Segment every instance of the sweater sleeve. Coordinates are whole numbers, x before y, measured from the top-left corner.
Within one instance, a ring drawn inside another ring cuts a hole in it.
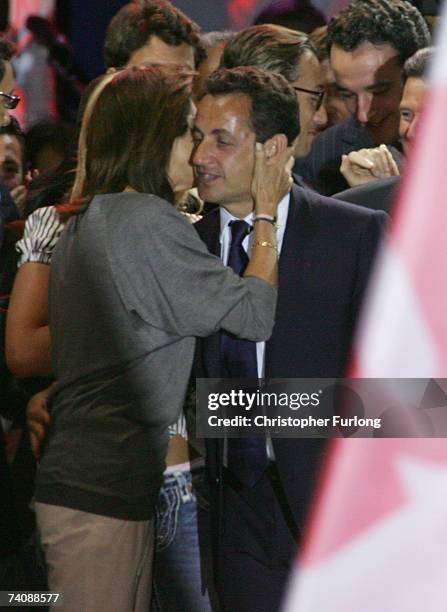
[[[124,304],[148,324],[177,336],[206,336],[222,328],[240,337],[256,341],[266,340],[270,337],[273,325],[276,300],[276,289],[266,282],[258,278],[241,278],[208,251],[189,222],[178,213],[170,204],[153,196],[143,196],[139,194],[125,194],[138,200],[139,205],[130,207],[116,207],[120,215],[119,221],[114,214],[108,216],[108,226],[105,231],[108,241],[107,251],[117,287]]]

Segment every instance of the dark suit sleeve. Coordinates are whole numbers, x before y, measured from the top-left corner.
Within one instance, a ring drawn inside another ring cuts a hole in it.
[[[336,194],[332,197],[351,203],[359,205],[376,210],[382,210],[388,213],[391,211],[400,182],[400,176],[382,178],[365,184],[353,187]]]
[[[382,211],[375,211],[369,218],[359,242],[359,251],[358,258],[357,275],[353,299],[353,307],[355,314],[355,320],[357,320],[371,274],[374,271],[375,259],[381,244],[389,218],[387,214]]]
[[[301,175],[307,183],[319,193],[325,195],[331,195],[346,190],[349,186],[339,170],[342,155],[357,150],[374,146],[373,142],[366,129],[352,119],[348,119],[325,130],[314,139],[310,152],[305,158],[297,161],[294,171]]]

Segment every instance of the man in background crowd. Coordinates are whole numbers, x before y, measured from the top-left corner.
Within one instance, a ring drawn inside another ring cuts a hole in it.
[[[237,34],[225,47],[221,61],[221,66],[227,68],[242,66],[255,66],[263,69],[281,74],[291,85],[296,92],[299,105],[300,132],[295,144],[294,154],[296,158],[305,156],[309,151],[313,140],[317,133],[325,128],[327,123],[327,114],[323,104],[324,88],[319,61],[315,49],[308,36],[300,32],[271,24],[263,24],[249,27]]]
[[[21,215],[23,217],[27,190],[25,179],[24,162],[24,136],[16,119],[12,116],[8,124],[0,127],[0,177],[8,189],[13,200]]]
[[[112,19],[107,29],[104,47],[104,60],[107,68],[117,68],[138,64],[145,61],[177,64],[186,66],[193,69],[204,59],[204,51],[200,43],[199,30],[198,26],[170,3],[163,0],[158,0],[153,2],[137,3],[132,2],[123,6]]]
[[[402,90],[402,70],[404,62],[419,49],[430,45],[430,35],[424,19],[414,6],[405,0],[354,0],[351,4],[332,19],[328,26],[327,41],[331,64],[337,87],[351,115],[350,119],[332,127],[316,138],[309,156],[296,168],[311,185],[323,194],[333,194],[344,189],[348,186],[339,171],[342,155],[351,151],[383,144],[392,144],[398,139],[399,107]]]
[[[372,208],[390,211],[400,180],[400,172],[386,147],[381,146],[371,149],[363,149],[359,151],[355,151],[343,156],[340,170],[347,181],[352,188],[335,195],[340,199]],[[419,121],[428,87],[427,78],[428,67],[433,58],[434,52],[433,46],[419,50],[405,62],[403,70],[404,88],[399,108],[400,112],[399,135],[404,154],[407,158],[414,146]]]

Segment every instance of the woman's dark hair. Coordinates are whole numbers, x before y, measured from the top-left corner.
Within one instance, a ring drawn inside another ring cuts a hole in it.
[[[73,199],[90,198],[96,194],[120,192],[129,186],[139,192],[152,193],[173,203],[174,195],[167,174],[167,169],[174,140],[188,130],[188,118],[191,108],[190,101],[193,73],[176,66],[164,65],[148,65],[150,66],[128,68],[105,76],[90,97],[85,110],[79,140],[77,173],[72,195]]]

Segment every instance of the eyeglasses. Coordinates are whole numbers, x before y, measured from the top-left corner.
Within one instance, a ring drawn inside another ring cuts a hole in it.
[[[315,111],[319,110],[322,104],[325,93],[325,91],[323,90],[312,90],[298,87],[294,86],[293,88],[297,91],[303,92],[312,95],[315,99]]]
[[[0,91],[0,96],[3,100],[3,106],[7,109],[11,109],[9,110],[15,109],[20,101],[20,96],[5,93]]]

